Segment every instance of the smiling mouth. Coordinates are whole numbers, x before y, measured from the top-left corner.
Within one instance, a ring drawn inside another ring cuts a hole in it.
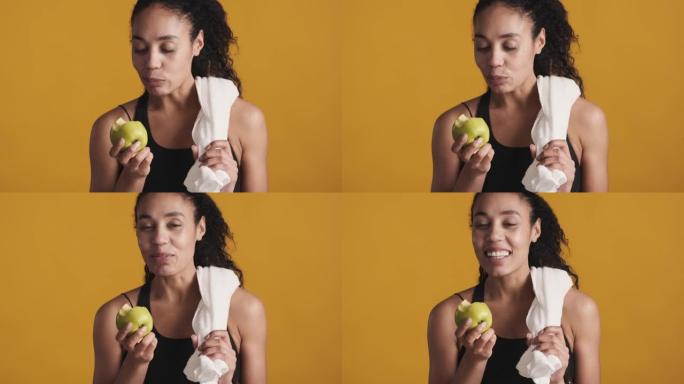
[[[493,259],[498,260],[502,259],[508,256],[510,256],[511,252],[509,251],[499,250],[501,251],[489,251],[485,252],[486,257]]]

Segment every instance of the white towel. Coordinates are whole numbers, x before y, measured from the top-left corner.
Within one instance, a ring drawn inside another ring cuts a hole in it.
[[[571,109],[574,103],[581,94],[579,87],[572,79],[554,76],[538,76],[537,81],[537,87],[541,105],[541,109],[536,119],[531,132],[533,142],[536,146],[536,157],[525,173],[522,183],[529,192],[557,192],[558,188],[567,182],[567,176],[560,170],[552,170],[543,165],[539,165],[536,159],[542,152],[544,146],[553,140],[567,140],[567,133]]]
[[[231,107],[239,95],[238,89],[230,80],[213,77],[195,77],[195,84],[201,108],[194,125],[192,133],[192,138],[198,148],[198,155],[202,156],[207,146],[215,140],[227,140]],[[207,166],[200,166],[200,161],[195,161],[187,175],[184,184],[189,192],[218,192],[231,181],[228,174],[221,170],[215,172]]]
[[[535,297],[526,318],[526,324],[533,336],[537,336],[543,329],[549,326],[560,326],[565,295],[572,286],[573,282],[567,272],[560,269],[545,267],[539,268],[531,267],[531,275]],[[553,355],[546,355],[540,351],[534,350],[534,346],[530,346],[522,356],[516,366],[521,376],[533,379],[536,384],[548,384],[552,374],[562,367],[560,359]]]
[[[192,323],[193,329],[198,339],[198,346],[202,343],[207,335],[215,330],[226,330],[229,313],[229,305],[232,295],[241,283],[233,270],[211,266],[209,267],[197,267],[197,277],[201,296],[201,300],[194,315]],[[189,381],[204,383],[217,383],[220,377],[229,371],[230,367],[222,360],[212,360],[195,350],[193,354],[188,361],[183,372]]]

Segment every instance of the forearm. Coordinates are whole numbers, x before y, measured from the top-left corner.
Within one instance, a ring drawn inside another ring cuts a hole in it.
[[[452,384],[481,384],[487,361],[478,359],[479,360],[472,359],[468,353],[466,352],[457,369]]]
[[[486,173],[475,172],[471,172],[464,168],[458,175],[456,181],[454,185],[453,192],[481,192],[483,187],[486,176]]]
[[[145,183],[146,177],[133,177],[129,176],[122,172],[117,179],[116,183],[114,187],[114,192],[142,192]]]
[[[118,374],[114,384],[134,384],[138,383],[142,384],[144,382],[148,367],[149,367],[149,363],[140,363],[131,359],[129,354],[124,361]]]

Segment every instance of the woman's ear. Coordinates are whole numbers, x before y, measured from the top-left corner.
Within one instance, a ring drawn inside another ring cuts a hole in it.
[[[545,45],[546,41],[546,37],[545,28],[542,28],[539,33],[535,40],[535,54],[540,55]]]
[[[197,36],[193,42],[193,56],[197,57],[198,56],[199,56],[204,46],[204,35],[203,30],[200,30]]]
[[[203,215],[197,225],[196,236],[196,241],[201,241],[206,232],[206,223],[205,218]]]
[[[535,222],[532,227],[532,234],[531,239],[532,243],[536,243],[539,238],[541,234],[541,220],[538,218]]]

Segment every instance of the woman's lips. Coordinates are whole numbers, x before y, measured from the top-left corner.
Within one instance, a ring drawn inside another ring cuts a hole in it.
[[[508,77],[502,76],[490,76],[488,77],[490,85],[501,85],[507,82],[508,81]]]
[[[145,78],[145,83],[151,86],[161,86],[166,81],[162,79],[151,78],[147,78],[146,80]]]
[[[173,255],[166,253],[156,253],[151,255],[151,259],[156,262],[161,263],[168,261]]]

